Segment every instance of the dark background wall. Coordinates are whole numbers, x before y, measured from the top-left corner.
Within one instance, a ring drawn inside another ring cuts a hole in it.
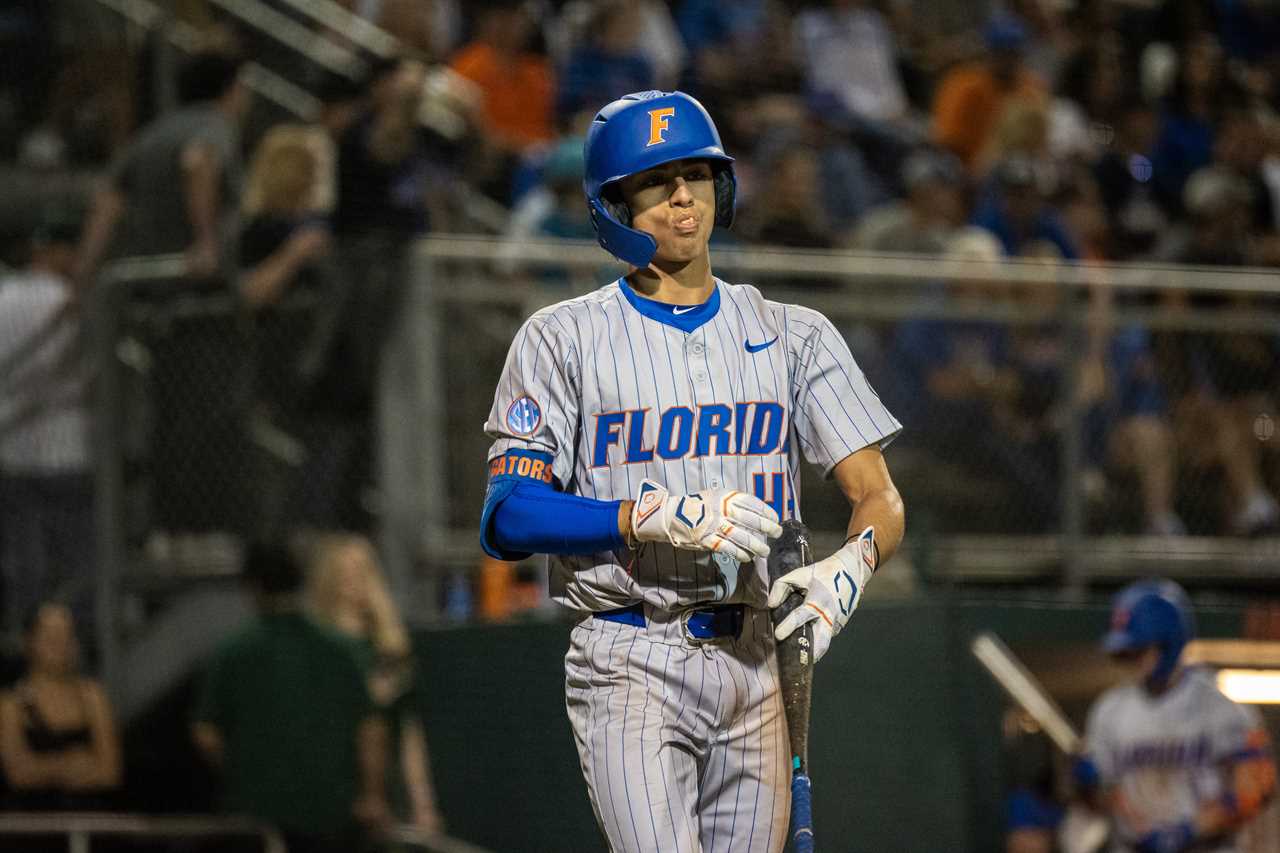
[[[1044,660],[1058,660],[1060,671],[1101,684],[1096,640],[1107,624],[1106,600],[1067,605],[1050,601],[974,601],[940,595],[925,599],[864,605],[818,668],[815,684],[811,747],[817,833],[824,849],[844,853],[987,853],[1000,848],[1004,796],[1013,774],[1001,726],[1007,702],[967,651],[970,638],[980,630],[994,630],[1042,676]],[[564,707],[563,662],[570,624],[555,622],[418,631],[415,635],[424,715],[440,803],[452,834],[500,853],[593,853],[604,850],[588,801]],[[186,727],[197,684],[191,679],[128,728],[126,744],[128,780],[125,807],[147,811],[191,811],[213,808],[217,782],[192,752]],[[1198,608],[1202,636],[1240,636],[1242,614],[1238,607]],[[1079,691],[1059,699],[1078,724],[1095,693]]]
[[[820,665],[815,682],[811,748],[817,833],[825,848],[850,853],[930,853],[934,851],[988,851],[998,849],[1007,772],[1001,750],[1002,696],[968,653],[968,641],[978,630],[994,629],[1019,653],[1044,650],[1046,636],[1063,649],[1091,649],[1108,621],[1105,601],[1076,605],[935,600],[864,606]],[[562,665],[569,630],[566,624],[534,624],[421,632],[415,637],[425,685],[425,716],[441,803],[453,834],[500,851],[567,853],[604,850],[584,788],[564,707]],[[1208,636],[1239,636],[1240,613],[1227,608],[1200,613],[1201,632]]]

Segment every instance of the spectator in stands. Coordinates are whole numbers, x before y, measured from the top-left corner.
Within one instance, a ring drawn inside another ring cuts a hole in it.
[[[1071,260],[1079,256],[1078,250],[1050,201],[1057,188],[1057,172],[1046,160],[1037,160],[1021,155],[1014,155],[996,165],[984,198],[980,200],[974,212],[973,223],[995,234],[1009,256],[1023,255],[1025,247],[1036,241],[1047,241],[1058,249],[1062,257]]]
[[[67,210],[47,209],[30,242],[30,257],[25,269],[0,276],[0,572],[4,622],[0,627],[8,641],[17,641],[23,617],[41,601],[56,594],[74,603],[78,622],[92,633],[94,542],[93,498],[89,448],[88,378],[80,334],[80,316],[71,282],[79,220]]]
[[[318,193],[320,188],[318,138],[302,125],[277,125],[264,136],[251,159],[243,206],[244,226],[240,240],[240,268],[245,271],[240,282],[241,295],[246,305],[254,309],[277,302],[306,267],[329,250],[330,235],[327,223],[320,213]]]
[[[512,212],[504,237],[513,242],[548,237],[552,238],[589,240],[594,238],[594,231],[587,208],[582,202],[582,181],[584,169],[583,137],[575,135],[564,138],[549,151],[541,168],[540,182],[521,197]],[[508,274],[522,268],[518,250],[504,247],[500,269]],[[561,269],[552,273],[557,280],[564,280],[568,274]]]
[[[1046,103],[1041,101],[1015,100],[1006,105],[984,147],[974,164],[974,174],[979,178],[988,178],[999,164],[1014,158],[1021,158],[1037,164],[1046,175],[1056,170],[1058,166],[1066,164],[1051,156],[1049,145],[1050,118]]]
[[[209,762],[223,771],[224,807],[228,812],[246,814],[276,825],[284,833],[290,853],[335,853],[359,849],[360,825],[377,828],[391,817],[385,795],[386,730],[369,694],[365,677],[350,644],[312,622],[302,611],[303,568],[285,545],[256,543],[248,548],[243,577],[253,594],[260,617],[221,646],[211,664],[195,716],[193,739]]]
[[[1059,318],[1060,290],[1049,283],[1009,286],[995,282],[987,270],[1005,253],[1002,244],[991,234],[972,227],[957,235],[944,257],[957,263],[944,298],[949,311],[961,313],[959,318],[909,320],[897,330],[893,361],[903,370],[908,417],[927,428],[920,441],[944,460],[957,460],[965,478],[993,478],[986,487],[960,493],[975,525],[1003,532],[1054,529],[1061,501],[1061,435],[1067,388],[1062,371],[1073,360]],[[1129,472],[1138,480],[1142,517],[1135,522],[1151,534],[1172,535],[1183,531],[1173,507],[1173,458],[1167,406],[1154,379],[1146,338],[1127,329],[1115,334],[1101,317],[1086,334],[1077,402],[1086,444],[1085,469],[1074,474],[1105,489],[1107,472]],[[1031,242],[1023,252],[1035,258],[1061,259],[1053,243]],[[1004,312],[1016,322],[991,319]]]
[[[377,62],[367,82],[369,102],[362,114],[346,127],[338,143],[338,190],[332,225],[338,238],[348,241],[372,236],[398,243],[428,231],[428,193],[437,168],[429,136],[418,124],[418,110],[422,98],[426,69],[420,62],[395,57]]]
[[[1280,506],[1265,480],[1254,422],[1260,413],[1274,412],[1280,380],[1280,336],[1267,329],[1232,330],[1228,327],[1202,331],[1167,330],[1156,334],[1156,350],[1162,376],[1169,384],[1177,420],[1180,455],[1194,471],[1221,470],[1225,486],[1220,525],[1212,531],[1254,536],[1280,530]],[[1186,184],[1183,205],[1192,218],[1189,234],[1180,250],[1169,258],[1176,262],[1204,266],[1248,265],[1252,260],[1253,238],[1249,226],[1254,201],[1247,182],[1223,167],[1215,166],[1197,171]],[[1274,309],[1274,301],[1266,302],[1255,296],[1169,290],[1161,296],[1165,309],[1175,317],[1190,310],[1210,314],[1231,311],[1245,314]]]
[[[1136,88],[1131,82],[1135,72],[1120,35],[1113,30],[1093,34],[1068,62],[1060,79],[1049,110],[1049,149],[1055,158],[1072,158],[1090,163],[1110,148],[1109,135],[1123,119],[1123,112]]]
[[[1123,260],[1147,254],[1167,231],[1170,223],[1168,215],[1158,203],[1152,182],[1153,168],[1150,159],[1156,138],[1157,118],[1155,109],[1138,98],[1132,98],[1119,108],[1113,143],[1105,148],[1093,168],[1094,174],[1107,214],[1109,236],[1115,260]]]
[[[317,183],[315,189],[315,206],[330,216],[336,208],[338,191],[338,147],[350,127],[363,116],[368,108],[368,91],[364,83],[334,72],[323,76],[315,92],[320,104],[318,114],[308,127],[313,137],[317,160]]]
[[[1239,178],[1247,185],[1250,198],[1248,208],[1249,217],[1248,228],[1253,235],[1260,236],[1275,229],[1276,210],[1265,180],[1262,167],[1267,141],[1264,129],[1256,114],[1246,109],[1227,110],[1216,128],[1212,162]],[[1275,258],[1259,259],[1274,263]]]
[[[372,22],[395,37],[405,50],[427,59],[440,62],[451,53],[460,23],[458,0],[338,0],[342,5]]]
[[[104,810],[123,780],[120,737],[109,700],[98,680],[79,674],[79,653],[72,612],[62,604],[46,602],[29,612],[25,632],[27,672],[24,678],[0,697],[0,760],[8,785],[6,808],[25,811],[53,811]]]
[[[912,422],[929,426],[917,437],[932,455],[959,463],[966,479],[981,477],[995,479],[968,497],[986,499],[1004,489],[1004,499],[996,498],[1000,506],[972,507],[971,529],[1035,531],[1049,530],[1057,516],[1058,488],[1054,445],[1026,419],[1023,377],[1012,356],[1012,338],[1009,324],[988,317],[1013,308],[1010,287],[993,279],[991,271],[1005,253],[999,241],[987,231],[971,227],[960,231],[943,257],[957,265],[943,298],[949,309],[962,313],[962,319],[911,319],[900,325],[893,341],[894,361],[903,375],[904,396],[899,404]]]
[[[333,524],[337,514],[331,508],[349,499],[350,484],[333,475],[332,460],[344,457],[337,446],[319,447],[320,436],[328,435],[325,418],[299,411],[312,395],[326,354],[331,349],[342,306],[335,295],[337,276],[331,265],[331,234],[320,204],[324,183],[318,168],[329,139],[315,127],[281,124],[266,133],[252,156],[244,196],[244,227],[239,242],[241,275],[238,284],[242,303],[252,312],[253,398],[247,426],[253,449],[249,456],[254,462],[254,529],[265,532],[290,521]],[[306,290],[313,298],[305,308],[285,300],[293,290]]]
[[[585,109],[594,111],[623,94],[654,89],[656,80],[654,69],[640,48],[639,39],[644,21],[641,8],[629,0],[608,0],[595,7],[584,29],[585,41],[572,50],[559,74],[555,111],[558,116],[570,116]]]
[[[870,0],[828,0],[819,8],[806,9],[796,17],[794,27],[797,55],[803,63],[806,89],[812,94],[828,94],[845,112],[859,121],[876,124],[892,124],[906,121],[909,106],[897,65],[897,47],[888,20]]]
[[[1021,21],[1026,28],[1027,38],[1023,61],[1036,75],[1053,88],[1061,76],[1066,57],[1073,45],[1073,39],[1065,20],[1065,8],[1039,0],[1010,0],[1004,7]]]
[[[926,254],[941,254],[957,232],[967,221],[965,173],[957,158],[949,153],[930,149],[922,149],[913,153],[904,164],[901,177],[907,196],[874,209],[860,221],[848,242],[855,249],[879,252],[908,252]]]
[[[442,58],[448,54],[435,52],[441,41],[434,31],[436,25],[435,0],[376,0],[376,3],[362,5],[375,7],[377,12],[374,18],[377,25],[391,34],[399,41],[402,49],[424,57]]]
[[[683,85],[687,91],[696,92],[705,106],[736,98],[744,92],[764,93],[794,90],[798,82],[789,9],[774,0],[686,0],[676,9],[676,24],[691,56]],[[760,57],[768,57],[769,61],[761,62]],[[717,113],[713,105],[710,112]]]
[[[409,637],[378,566],[373,547],[366,537],[350,535],[329,535],[317,542],[309,574],[308,595],[310,607],[316,618],[351,640],[367,671],[370,692],[391,733],[393,767],[389,787],[397,815],[427,831],[444,830],[432,786],[426,737],[420,714],[421,695],[416,690]]]
[[[756,190],[763,203],[753,205],[743,211],[737,232],[752,242],[801,248],[831,248],[835,241],[822,206],[822,183],[818,154],[809,146],[795,145],[775,152],[773,159],[762,165],[763,186]]]
[[[1109,488],[1118,473],[1136,479],[1143,532],[1152,536],[1178,536],[1187,531],[1174,506],[1175,453],[1167,397],[1157,375],[1148,332],[1138,325],[1114,326],[1110,289],[1099,285],[1090,289],[1089,322],[1084,332],[1074,384],[1075,410],[1080,414],[1085,468],[1079,472],[1086,497],[1094,502],[1107,525],[1127,522],[1110,504]],[[1074,345],[1061,321],[1065,290],[1053,284],[1040,282],[1012,289],[1024,320],[1010,329],[1010,361],[1017,373],[1022,390],[1015,409],[1020,431],[1041,436],[1047,445],[1059,446],[1066,400],[1066,368],[1073,362],[1068,348]],[[1062,262],[1061,250],[1054,244],[1044,239],[1027,245],[1022,257],[1052,263]],[[1072,200],[1072,208],[1089,205],[1088,197]]]
[[[1161,202],[1171,214],[1179,216],[1184,212],[1182,205],[1184,184],[1193,172],[1211,162],[1214,148],[1215,127],[1228,103],[1235,95],[1227,84],[1219,45],[1212,34],[1205,32],[1196,36],[1181,49],[1172,92],[1162,106],[1158,134],[1152,154],[1153,180]]]
[[[312,414],[325,416],[337,427],[327,435],[337,444],[315,452],[327,467],[323,482],[342,485],[341,491],[325,490],[332,500],[314,510],[325,514],[308,519],[309,523],[363,530],[371,523],[360,496],[372,475],[371,438],[374,398],[384,342],[406,282],[409,241],[442,224],[443,199],[454,179],[450,166],[451,148],[440,136],[423,127],[419,120],[424,96],[425,66],[416,60],[394,57],[377,62],[366,85],[369,93],[366,109],[344,132],[338,144],[338,195],[332,219],[336,273],[322,309],[332,320],[317,362]],[[319,231],[310,227],[298,231],[299,240],[320,243]]]
[[[655,88],[667,91],[678,88],[680,77],[688,61],[688,52],[679,32],[669,4],[660,0],[639,0],[636,4],[639,10],[640,20],[637,48],[648,62],[653,71]]]
[[[954,152],[971,170],[978,165],[978,158],[1009,102],[1018,99],[1042,100],[1045,96],[1045,84],[1024,66],[1023,53],[1027,39],[1026,28],[1019,19],[1001,13],[987,23],[984,35],[988,52],[987,58],[959,66],[948,72],[938,85],[933,104],[933,138],[936,143]]]
[[[95,196],[92,212],[82,238],[76,276],[77,284],[83,288],[90,284],[104,256],[116,256],[185,253],[190,276],[207,277],[230,267],[227,252],[238,202],[240,172],[239,127],[250,105],[250,94],[241,77],[241,61],[231,56],[211,53],[196,55],[183,67],[179,82],[180,96],[185,108],[161,117],[143,129],[111,168],[104,187]]]
[[[0,99],[5,105],[5,115],[0,120],[0,158],[9,159],[18,154],[20,134],[46,120],[49,96],[62,59],[57,48],[54,23],[59,11],[54,5],[38,0],[17,0],[8,4],[4,24],[0,29],[0,50],[6,58],[6,72],[0,80]]]
[[[508,203],[510,179],[519,157],[532,147],[546,143],[554,136],[555,78],[549,59],[531,49],[535,25],[524,3],[501,0],[481,11],[476,30],[476,37],[455,55],[450,64],[454,70],[477,85],[482,93],[482,148],[474,153],[468,172],[477,184],[497,200]]]

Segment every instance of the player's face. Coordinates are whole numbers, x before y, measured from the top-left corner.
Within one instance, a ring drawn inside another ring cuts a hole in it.
[[[658,243],[655,263],[687,264],[705,252],[714,225],[715,211],[714,179],[711,164],[701,160],[680,160],[629,176],[620,182],[620,191],[632,214],[632,227],[651,234]]]
[[[1154,645],[1142,649],[1129,651],[1113,655],[1112,659],[1127,670],[1132,678],[1139,681],[1146,681],[1159,663],[1160,649]]]

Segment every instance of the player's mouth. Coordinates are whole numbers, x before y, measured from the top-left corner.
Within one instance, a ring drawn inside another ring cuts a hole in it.
[[[684,236],[690,236],[698,232],[700,221],[698,217],[693,215],[687,215],[679,218],[673,223],[673,230],[678,234]]]

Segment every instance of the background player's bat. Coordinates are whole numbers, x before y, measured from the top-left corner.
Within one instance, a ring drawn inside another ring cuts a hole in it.
[[[792,799],[791,838],[795,853],[811,853],[814,849],[811,797],[811,784],[808,774],[808,741],[813,664],[812,624],[807,623],[776,646],[781,691],[787,725],[792,759]],[[770,585],[787,572],[813,562],[809,533],[804,524],[794,518],[782,522],[783,532],[770,546],[768,565]],[[771,614],[775,626],[804,601],[803,593],[791,593]]]
[[[970,647],[973,654],[1015,703],[1034,719],[1065,755],[1074,756],[1080,751],[1080,737],[1059,706],[1010,649],[994,633],[982,632],[974,638]],[[1074,805],[1067,813],[1059,832],[1059,844],[1066,853],[1095,853],[1103,848],[1110,834],[1109,822],[1095,812]]]

